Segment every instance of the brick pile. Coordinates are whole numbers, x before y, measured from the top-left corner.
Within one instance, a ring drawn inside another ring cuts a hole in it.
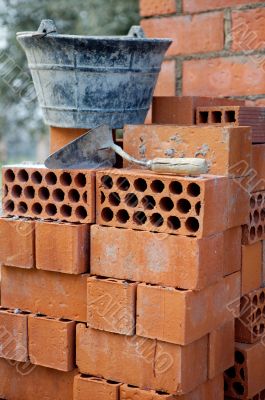
[[[208,162],[209,174],[197,177],[185,177],[157,174],[125,164],[122,168],[95,171],[81,170],[70,171],[50,170],[41,165],[17,165],[3,167],[3,214],[0,221],[1,298],[0,319],[0,399],[93,400],[223,400],[225,396],[235,399],[263,399],[265,387],[264,371],[265,295],[265,271],[263,263],[264,217],[264,166],[265,144],[252,144],[251,128],[247,127],[222,125],[218,126],[184,125],[164,121],[164,125],[126,126],[124,134],[123,148],[137,158],[172,157],[204,157]],[[69,141],[68,131],[52,128],[53,146]],[[194,119],[197,107],[206,105],[203,99],[182,100],[191,104],[187,110]]]

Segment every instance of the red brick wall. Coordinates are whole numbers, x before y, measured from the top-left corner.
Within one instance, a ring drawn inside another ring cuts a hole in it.
[[[249,99],[249,104],[265,105],[265,2],[258,2],[254,0],[140,0],[141,23],[148,37],[169,37],[174,40],[167,54],[167,59],[164,63],[156,90],[156,95],[191,95],[226,96]]]

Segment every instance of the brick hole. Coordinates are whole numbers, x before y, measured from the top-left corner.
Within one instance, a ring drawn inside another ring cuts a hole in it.
[[[250,206],[251,208],[255,208],[256,206],[256,200],[254,196],[253,195],[250,199]]]
[[[263,334],[265,329],[265,325],[262,323],[261,325],[260,323],[259,331],[259,335],[262,335]]]
[[[265,209],[262,209],[260,214],[261,220],[262,221],[264,221],[265,219]]]
[[[227,392],[229,387],[228,388],[228,384],[224,379],[224,392]]]
[[[5,183],[4,187],[4,191],[3,195],[5,198],[8,194],[9,190],[7,185]]]
[[[116,217],[119,223],[125,223],[123,224],[127,223],[127,222],[130,218],[130,217],[127,211],[122,209],[117,212]]]
[[[125,202],[127,206],[135,208],[138,204],[138,200],[137,196],[133,193],[128,193],[125,197]]]
[[[259,207],[262,205],[263,198],[262,194],[259,194],[257,198],[257,203]]]
[[[64,191],[63,190],[58,188],[53,191],[52,196],[55,201],[60,202],[64,201],[65,195]]]
[[[253,304],[256,305],[257,305],[258,301],[258,299],[257,295],[254,295],[254,296],[252,300]]]
[[[75,189],[71,189],[68,194],[68,197],[71,202],[75,203],[79,202],[80,198],[80,196],[79,192]],[[86,202],[85,199],[84,201]]]
[[[258,327],[255,325],[253,329],[253,333],[256,335],[258,335],[258,331],[259,331]]]
[[[261,238],[263,234],[263,227],[260,225],[259,225],[257,230],[257,234],[258,238]]]
[[[260,293],[259,300],[261,303],[264,303],[265,297],[265,295],[263,291]]]
[[[163,225],[164,221],[164,220],[161,214],[157,213],[155,213],[151,215],[150,220],[151,224],[156,227],[159,227]]]
[[[234,123],[236,120],[235,115],[235,111],[233,110],[229,110],[231,111],[225,111],[225,122],[232,123]]]
[[[45,179],[48,185],[55,185],[57,182],[57,177],[55,173],[51,172],[50,172],[46,174]]]
[[[7,200],[9,201],[5,202],[4,207],[4,211],[7,212],[13,212],[15,208],[15,205],[13,201],[11,200]]]
[[[243,368],[241,368],[239,372],[240,376],[243,381],[245,380],[245,372]]]
[[[19,213],[23,214],[27,213],[28,209],[28,207],[26,203],[24,202],[19,202],[19,203],[17,207]]]
[[[60,212],[64,217],[71,217],[72,213],[72,207],[68,205],[65,204],[61,207]]]
[[[251,225],[252,222],[252,214],[250,212],[249,217],[249,221]]]
[[[44,200],[48,200],[50,196],[50,192],[49,192],[48,188],[44,187],[41,187],[38,192],[38,197],[39,195],[40,199]]]
[[[127,178],[123,177],[121,177],[117,179],[117,185],[120,190],[127,191],[130,187],[130,183]]]
[[[203,123],[207,124],[208,122],[209,116],[209,112],[207,111],[199,111],[199,123]]]
[[[108,222],[112,220],[114,216],[113,211],[108,207],[107,207],[103,209],[101,213],[101,216],[104,221]]]
[[[251,240],[254,240],[256,236],[256,231],[255,227],[251,227],[250,232],[250,236]]]
[[[179,218],[174,216],[170,216],[167,220],[167,225],[170,229],[175,230],[177,230],[181,227],[181,223]]]
[[[256,316],[255,320],[258,321],[259,321],[259,320],[261,316],[261,310],[259,307],[256,312]]]
[[[190,211],[191,207],[191,204],[188,200],[184,199],[180,199],[177,203],[177,208],[180,213],[186,214]]]
[[[235,350],[235,362],[238,364],[243,364],[245,362],[245,358],[243,354],[242,352],[241,354],[241,352],[237,350],[236,352]]]
[[[181,183],[177,181],[174,181],[170,183],[169,188],[170,192],[173,194],[181,194],[183,192],[183,188]]]
[[[201,191],[201,189],[199,185],[195,183],[190,183],[187,188],[187,193],[192,197],[198,197],[200,195]]]
[[[113,206],[120,206],[118,205],[122,202],[121,201],[119,194],[115,192],[114,192],[110,194],[109,197],[109,203]]]
[[[32,173],[31,178],[32,182],[36,184],[41,184],[42,180],[42,176],[39,171],[34,171],[36,172]]]
[[[198,216],[200,215],[201,207],[201,202],[197,202],[199,203],[196,203],[195,207],[195,211]]]
[[[253,216],[254,220],[254,222],[257,224],[259,222],[259,218],[260,216],[258,211],[256,209]]]
[[[18,180],[21,182],[27,182],[29,178],[28,172],[24,169],[20,170],[19,169],[18,176]]]
[[[76,217],[80,219],[81,220],[83,220],[87,218],[87,212],[86,208],[82,206],[78,206],[75,211],[75,213]]]
[[[71,173],[65,172],[60,176],[60,183],[64,186],[70,186],[72,183],[72,178],[70,174]]]
[[[211,116],[211,122],[214,123],[221,123],[222,121],[222,112],[220,111],[212,111]]]
[[[78,173],[76,177],[74,179],[75,185],[78,187],[85,187],[87,183],[87,180],[85,174],[81,173]]]
[[[56,215],[57,211],[57,207],[54,204],[50,203],[46,205],[45,210],[47,214],[47,215],[52,216]]]
[[[85,191],[82,196],[83,201],[86,203],[88,202],[87,191]]]
[[[133,217],[133,221],[138,225],[144,225],[146,223],[147,219],[147,218],[144,212],[138,211],[134,213]]]
[[[194,217],[189,217],[186,222],[185,225],[187,230],[194,233],[198,231],[200,226],[199,227],[199,223],[198,220]]]
[[[15,172],[14,174],[13,170],[9,169],[5,171],[4,176],[6,181],[9,182],[14,182],[15,178]]]
[[[260,398],[259,394],[258,394],[254,396],[252,400],[260,400]]]
[[[174,208],[174,204],[172,200],[168,197],[165,197],[161,199],[159,203],[160,208],[164,211],[170,211]]]
[[[111,189],[113,186],[113,181],[111,177],[107,175],[105,175],[101,178],[101,182],[104,188],[107,189]]]
[[[146,191],[147,187],[147,184],[145,180],[141,178],[139,178],[134,181],[134,186],[137,191],[142,192]]]
[[[241,384],[243,383],[237,382],[233,382],[232,386],[235,393],[238,395],[242,396],[244,394],[245,390],[243,385]]]
[[[27,186],[24,190],[24,196],[28,199],[33,199],[35,196],[35,189],[31,186]]]
[[[231,379],[234,379],[236,376],[236,370],[234,366],[230,368],[225,371],[225,375]]]
[[[162,193],[165,187],[164,183],[162,181],[158,180],[154,180],[153,182],[152,180],[151,186],[150,184],[151,190],[155,193]]]
[[[154,196],[152,196],[147,195],[143,197],[142,201],[141,201],[143,206],[145,210],[151,210],[155,208],[156,204],[156,202],[154,198],[152,197]]]
[[[41,214],[43,209],[41,204],[39,203],[34,203],[32,206],[32,213],[35,215],[39,215]]]
[[[102,205],[105,201],[106,199],[105,193],[104,195],[104,192],[101,191],[100,194],[100,200]]]
[[[117,385],[118,383],[118,382],[110,380],[107,380],[106,382],[111,385]]]
[[[22,187],[18,185],[14,185],[11,191],[12,196],[16,198],[20,198],[22,193]]]

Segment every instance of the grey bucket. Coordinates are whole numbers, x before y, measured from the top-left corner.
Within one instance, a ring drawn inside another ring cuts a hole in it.
[[[127,37],[98,37],[67,35],[58,34],[54,22],[50,20],[43,20],[37,32],[23,32],[17,33],[17,39],[22,46],[26,53],[39,103],[42,109],[45,123],[52,126],[78,128],[92,128],[102,124],[107,124],[113,128],[121,128],[126,124],[143,124],[150,106],[155,86],[164,56],[172,41],[168,39],[147,39],[139,26],[132,27]]]

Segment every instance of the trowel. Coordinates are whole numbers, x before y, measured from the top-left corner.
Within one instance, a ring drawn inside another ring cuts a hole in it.
[[[110,168],[114,166],[116,162],[116,153],[124,159],[132,163],[143,167],[157,173],[162,174],[187,175],[198,175],[208,173],[208,165],[205,159],[199,158],[156,158],[152,160],[138,160],[128,154],[119,146],[114,143],[112,133],[112,129],[107,125],[101,125],[94,129],[89,131],[68,144],[48,157],[45,163],[46,167],[52,169],[89,169]]]

